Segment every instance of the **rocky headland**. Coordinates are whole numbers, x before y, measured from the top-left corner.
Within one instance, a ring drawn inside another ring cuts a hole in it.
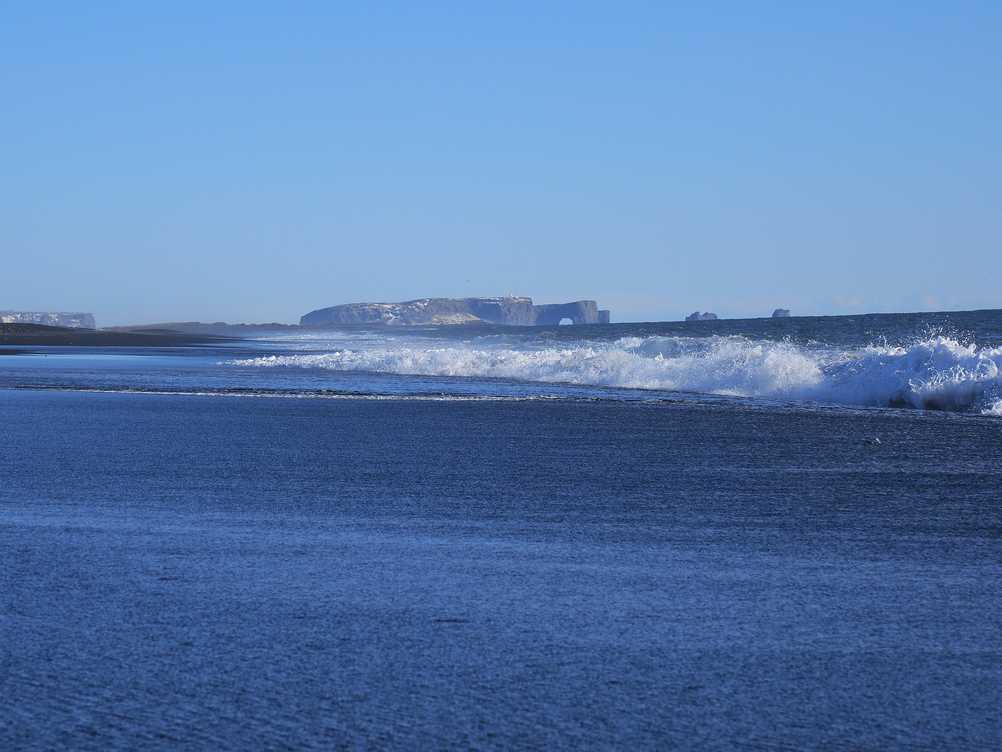
[[[0,323],[7,324],[34,324],[46,326],[76,329],[96,329],[94,316],[90,313],[42,312],[10,311],[0,311]]]
[[[301,326],[326,326],[372,324],[398,326],[474,324],[490,324],[510,326],[544,326],[559,325],[565,318],[578,325],[610,323],[610,311],[598,309],[596,301],[583,300],[566,303],[536,305],[529,297],[496,297],[492,298],[427,298],[395,303],[357,303],[338,305],[314,310],[301,317]]]

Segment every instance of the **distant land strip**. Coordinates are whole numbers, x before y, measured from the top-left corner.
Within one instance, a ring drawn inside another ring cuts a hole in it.
[[[33,346],[160,346],[164,347],[204,344],[220,341],[223,337],[162,330],[150,330],[139,332],[109,331],[16,323],[0,323],[0,345]],[[5,350],[7,354],[24,352]]]

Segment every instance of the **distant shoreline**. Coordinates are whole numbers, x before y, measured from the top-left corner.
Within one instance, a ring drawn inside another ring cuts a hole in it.
[[[33,346],[53,346],[106,347],[126,346],[139,347],[170,347],[207,344],[233,339],[225,337],[169,331],[145,332],[141,333],[55,327],[33,324],[5,324],[0,327],[0,345]],[[25,354],[29,351],[8,349],[0,352],[4,355]]]
[[[384,331],[401,332],[433,329],[450,330],[481,326],[485,330],[531,330],[548,327],[493,324],[486,322],[473,322],[402,324],[382,322],[359,322],[335,324],[307,325],[273,322],[265,323],[245,323],[177,321],[160,323],[111,326],[98,331],[102,333],[164,334],[185,335],[241,339],[266,333],[281,334],[313,334],[334,331]],[[732,316],[722,315],[712,320],[688,321],[684,318],[615,321],[609,324],[579,325],[575,328],[587,328],[591,326],[645,326],[682,324],[698,330],[720,324],[758,322],[765,320],[776,321],[833,319],[854,320],[885,316],[951,316],[994,313],[1002,308],[977,308],[960,310],[874,311],[859,313],[809,313],[778,317],[768,315],[756,316]]]

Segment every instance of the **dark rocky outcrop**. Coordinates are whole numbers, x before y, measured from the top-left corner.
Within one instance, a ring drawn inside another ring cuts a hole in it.
[[[776,308],[773,312],[771,318],[783,318],[790,317],[791,313],[789,309]]]
[[[686,317],[686,321],[718,320],[718,316],[714,313],[708,312],[703,313],[696,311]]]
[[[16,323],[31,324],[67,328],[77,328],[92,329],[96,328],[94,316],[90,313],[38,312],[10,311],[0,311],[0,323],[12,324]]]
[[[589,324],[610,323],[610,311],[599,310],[595,301],[585,300],[561,304],[535,305],[529,297],[497,297],[493,298],[428,298],[396,303],[359,303],[339,305],[312,311],[302,317],[300,323],[304,326],[328,326],[361,324],[410,325],[429,325],[483,323],[516,326],[539,326],[556,325],[567,318],[574,324]]]

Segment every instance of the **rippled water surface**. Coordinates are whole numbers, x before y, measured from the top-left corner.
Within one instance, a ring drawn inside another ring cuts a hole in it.
[[[946,316],[635,325],[587,329],[330,332],[161,351],[50,348],[0,360],[0,749],[509,748],[995,749],[1002,746],[1002,539],[1002,424],[998,412],[999,313]]]

